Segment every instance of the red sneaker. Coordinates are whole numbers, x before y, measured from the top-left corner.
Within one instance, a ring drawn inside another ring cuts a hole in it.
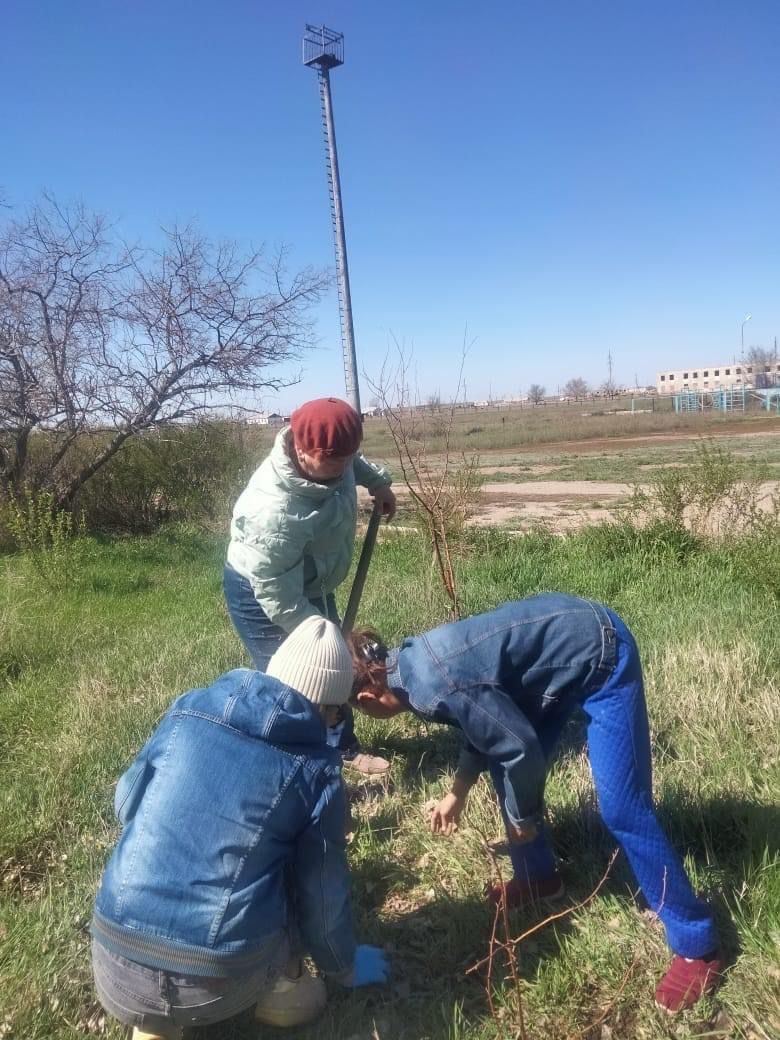
[[[655,994],[656,1003],[668,1012],[676,1012],[690,1008],[705,994],[711,992],[721,984],[723,963],[717,953],[708,958],[688,959],[674,954],[670,967],[658,985]]]
[[[561,878],[557,873],[550,878],[531,881],[514,878],[505,884],[496,883],[490,886],[487,894],[490,903],[497,906],[504,894],[509,908],[522,908],[540,902],[561,900],[565,893],[565,887]]]

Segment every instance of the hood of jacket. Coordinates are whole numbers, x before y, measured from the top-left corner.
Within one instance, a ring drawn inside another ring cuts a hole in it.
[[[272,676],[249,669],[237,669],[223,675],[208,688],[193,690],[179,698],[172,707],[172,713],[195,713],[208,716],[239,731],[249,738],[260,740],[288,749],[316,748],[320,753],[326,741],[326,728],[317,708],[301,694]],[[334,764],[338,764],[338,755],[333,755]]]

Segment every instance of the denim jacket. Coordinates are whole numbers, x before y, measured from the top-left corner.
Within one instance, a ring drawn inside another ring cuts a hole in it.
[[[176,700],[116,788],[115,809],[124,830],[105,869],[95,904],[92,928],[95,939],[119,955],[142,964],[187,975],[229,976],[262,968],[270,950],[288,927],[299,929],[304,946],[322,971],[339,976],[352,970],[355,950],[351,918],[350,881],[345,849],[346,806],[338,752],[327,746],[325,725],[315,707],[295,690],[264,674],[241,668],[224,674],[208,688],[190,691]]]
[[[542,812],[547,764],[535,728],[553,714],[569,711],[606,682],[615,665],[615,634],[608,610],[600,604],[559,593],[548,593],[505,604],[493,611],[439,627],[418,637],[407,638],[389,660],[389,682],[417,715],[462,729],[466,742],[457,767],[460,774],[473,777],[486,767],[489,759],[505,772],[508,817],[518,824]]]

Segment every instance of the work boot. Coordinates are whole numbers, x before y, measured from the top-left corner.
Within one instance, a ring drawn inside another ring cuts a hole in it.
[[[304,1025],[313,1021],[324,1011],[327,1001],[327,994],[324,982],[311,974],[303,967],[298,978],[292,978],[287,974],[283,974],[269,990],[258,1000],[255,1011],[255,1019],[262,1023],[279,1027],[288,1027]]]
[[[390,769],[390,762],[382,757],[366,753],[362,751],[358,751],[343,759],[343,765],[345,769],[357,772],[365,776],[376,777],[380,777],[387,774]]]
[[[666,1011],[673,1013],[691,1008],[703,995],[711,992],[721,984],[723,963],[716,951],[705,958],[689,959],[674,954],[670,967],[658,985],[655,994],[656,1003]]]
[[[555,874],[549,878],[529,881],[513,878],[505,884],[495,883],[489,887],[487,894],[490,903],[497,906],[500,902],[503,895],[509,908],[521,909],[539,902],[553,902],[562,899],[565,894],[565,887],[560,875]]]

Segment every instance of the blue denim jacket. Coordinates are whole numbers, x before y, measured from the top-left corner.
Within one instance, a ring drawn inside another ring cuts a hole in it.
[[[615,665],[615,634],[608,610],[600,604],[559,593],[548,593],[505,604],[493,611],[446,624],[418,637],[407,638],[389,658],[389,682],[417,715],[462,729],[466,742],[458,764],[459,773],[473,776],[486,767],[488,759],[501,765],[506,774],[507,814],[517,824],[542,812],[547,763],[536,730],[548,717],[569,711],[606,682]]]
[[[241,669],[226,673],[207,688],[190,691],[176,700],[116,788],[115,809],[124,830],[105,870],[96,900],[92,928],[96,940],[120,955],[142,964],[188,975],[229,976],[261,967],[272,938],[297,925],[305,948],[324,972],[338,974],[352,970],[355,950],[350,905],[350,880],[345,849],[346,806],[338,752],[327,746],[325,725],[313,705],[290,687],[262,673]]]

